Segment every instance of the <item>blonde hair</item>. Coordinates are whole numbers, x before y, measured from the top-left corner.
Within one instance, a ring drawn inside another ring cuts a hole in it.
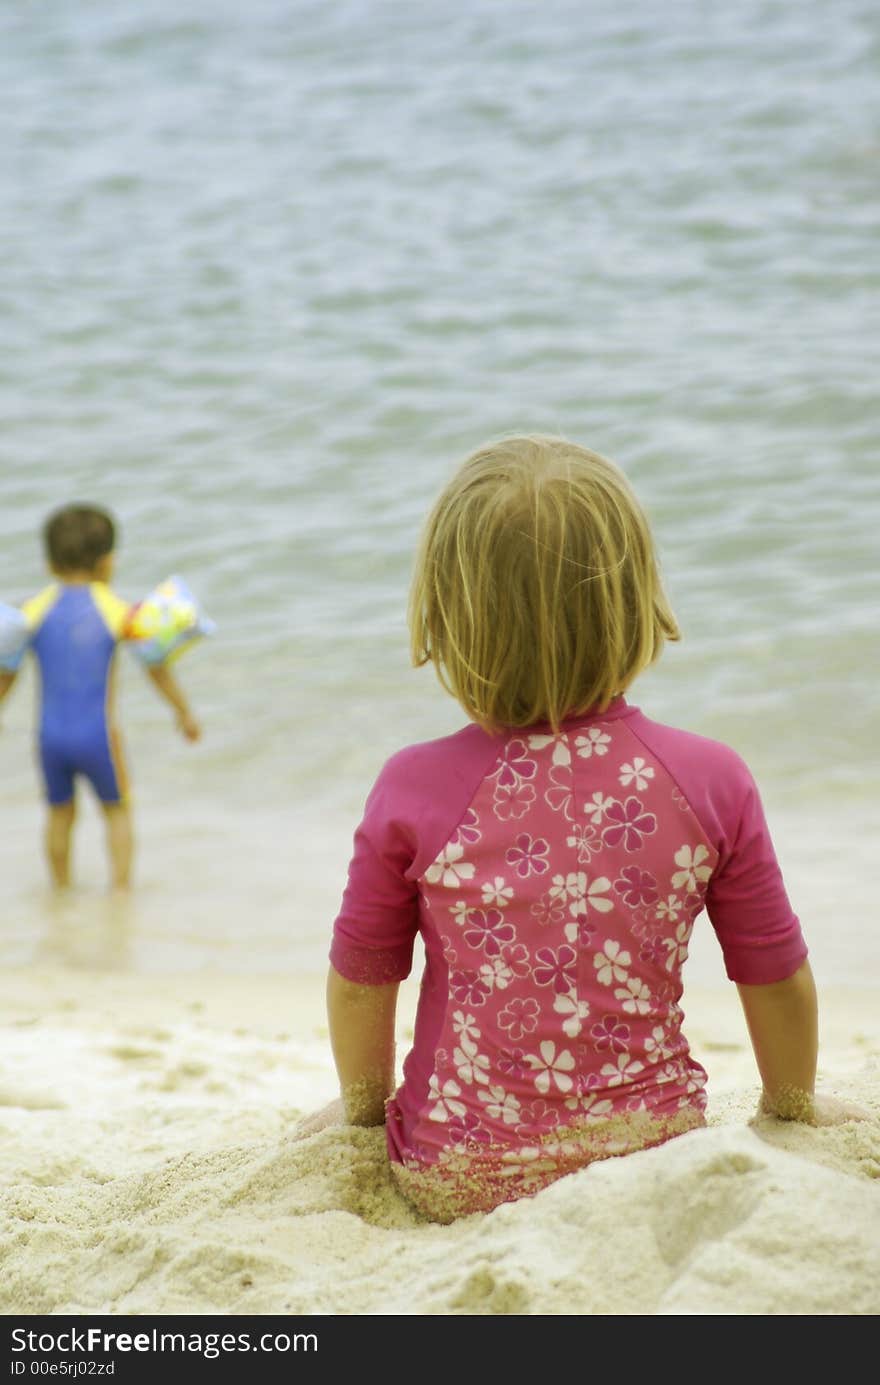
[[[666,640],[679,640],[680,631],[662,588],[649,524],[624,474],[612,461],[558,436],[511,436],[483,446],[466,459],[436,501],[427,519],[414,570],[409,606],[412,663],[417,667],[432,660],[440,682],[460,703],[472,719],[491,731],[546,722],[556,731],[564,718],[591,709],[601,711],[658,657]]]

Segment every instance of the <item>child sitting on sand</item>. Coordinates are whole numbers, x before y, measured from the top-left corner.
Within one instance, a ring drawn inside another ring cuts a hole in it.
[[[787,895],[755,783],[743,760],[726,745],[651,720],[624,697],[631,683],[680,632],[661,586],[649,526],[624,474],[607,459],[557,437],[512,437],[474,452],[448,484],[428,518],[409,603],[413,662],[430,662],[471,721],[455,734],[405,748],[388,759],[367,799],[332,940],[327,1005],[341,1098],[300,1125],[301,1136],[336,1122],[386,1126],[388,1152],[399,1189],[422,1214],[442,1222],[522,1197],[591,1161],[652,1146],[705,1124],[707,1074],[692,1055],[682,1027],[682,971],[694,922],[705,908],[740,996],[763,1086],[762,1109],[785,1119],[829,1124],[858,1113],[816,1093],[817,999],[803,935]],[[395,1093],[395,1010],[399,982],[409,975],[417,932],[426,954],[413,1042]]]
[[[48,806],[45,846],[52,883],[60,889],[70,884],[71,841],[75,815],[75,781],[80,775],[91,783],[105,815],[112,887],[124,891],[130,884],[133,853],[133,837],[127,778],[114,706],[114,658],[118,642],[124,637],[131,606],[111,590],[116,531],[114,520],[104,509],[73,504],[54,512],[45,523],[43,535],[47,563],[55,581],[22,607],[30,629],[29,644],[37,659],[41,685],[39,755]],[[146,667],[154,687],[174,710],[178,729],[188,741],[198,740],[202,732],[177,681],[165,663]],[[16,677],[16,668],[0,668],[0,702],[7,695]]]

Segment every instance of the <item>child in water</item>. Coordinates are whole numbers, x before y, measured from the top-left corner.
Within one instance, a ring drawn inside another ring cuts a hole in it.
[[[327,995],[330,1036],[342,1097],[300,1124],[301,1136],[335,1123],[386,1125],[388,1154],[399,1189],[426,1217],[443,1222],[519,1198],[594,1160],[641,1149],[705,1125],[707,1074],[693,1056],[682,1028],[682,971],[694,922],[705,908],[740,997],[763,1086],[762,1109],[783,1119],[825,1124],[864,1114],[816,1092],[817,998],[802,930],[789,902],[755,782],[743,759],[724,744],[651,720],[624,697],[633,682],[680,633],[661,586],[649,525],[622,471],[602,457],[558,437],[511,437],[476,451],[452,477],[429,516],[415,570],[409,609],[413,663],[429,662],[471,720],[457,733],[402,749],[385,763],[368,797],[332,939]],[[395,1092],[395,1012],[399,983],[409,975],[417,932],[426,954],[413,1041]]]
[[[48,806],[45,846],[52,882],[57,889],[69,886],[72,830],[75,818],[75,790],[77,777],[88,779],[99,799],[105,816],[112,888],[125,891],[131,883],[133,836],[127,777],[115,712],[114,657],[132,607],[111,590],[116,534],[115,521],[104,509],[73,504],[50,514],[43,531],[46,560],[55,581],[22,607],[31,629],[29,644],[36,656],[41,684],[39,755]],[[167,666],[160,664],[146,668],[152,684],[174,710],[177,727],[188,741],[197,741],[202,733],[179,684]],[[17,668],[0,668],[0,703],[15,681]]]

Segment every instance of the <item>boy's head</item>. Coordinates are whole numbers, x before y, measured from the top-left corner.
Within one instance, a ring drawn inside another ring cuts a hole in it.
[[[89,576],[99,579],[109,576],[116,536],[116,525],[110,514],[100,508],[82,505],[68,505],[54,512],[45,522],[43,535],[46,558],[50,568],[58,577]]]
[[[490,730],[548,722],[556,729],[565,717],[594,708],[601,711],[658,657],[666,639],[679,639],[677,623],[663,592],[648,523],[622,471],[609,460],[558,437],[514,436],[480,448],[463,463],[433,507],[422,538],[410,596],[411,653],[416,667],[432,660],[441,681],[474,720]]]

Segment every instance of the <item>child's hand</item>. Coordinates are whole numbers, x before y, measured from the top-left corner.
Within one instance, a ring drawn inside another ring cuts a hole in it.
[[[301,1119],[294,1128],[293,1135],[293,1140],[299,1140],[332,1126],[341,1126],[346,1124],[344,1105],[341,1098],[337,1098],[318,1111]]]
[[[192,715],[188,712],[179,712],[177,716],[177,728],[186,739],[193,742],[199,740],[201,736],[201,729],[200,725]]]

